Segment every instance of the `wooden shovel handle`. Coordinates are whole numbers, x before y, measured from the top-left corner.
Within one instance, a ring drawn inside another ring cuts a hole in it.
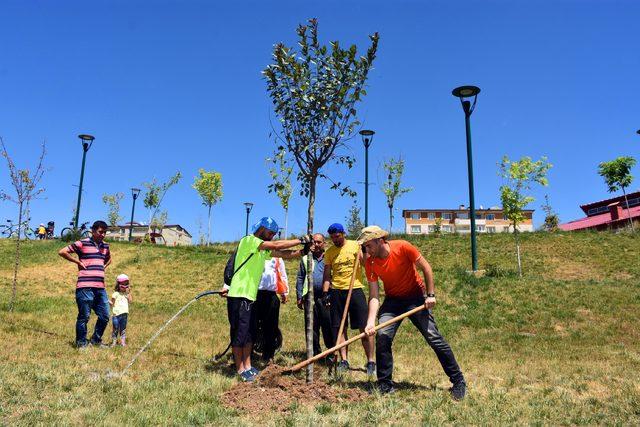
[[[364,337],[366,334],[364,332],[345,341],[313,357],[299,363],[290,368],[288,371],[293,372],[297,371],[318,360],[321,359],[347,345]],[[406,318],[425,309],[425,305],[421,305],[409,311],[393,318],[378,325],[373,329],[376,331],[389,325],[397,322]]]

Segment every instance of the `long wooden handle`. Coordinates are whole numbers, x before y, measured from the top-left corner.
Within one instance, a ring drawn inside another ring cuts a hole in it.
[[[354,261],[354,266],[350,281],[350,283],[341,321],[336,339],[337,344],[339,340],[343,333],[349,307],[354,284],[360,266],[359,261],[360,257],[358,252]]]
[[[313,357],[299,363],[290,368],[288,371],[293,372],[297,371],[318,360],[334,352],[347,345],[364,337],[367,333],[362,333],[347,340]],[[409,311],[380,324],[375,327],[373,331],[377,331],[380,329],[404,319],[404,318],[408,317],[425,309],[425,305],[421,305]]]

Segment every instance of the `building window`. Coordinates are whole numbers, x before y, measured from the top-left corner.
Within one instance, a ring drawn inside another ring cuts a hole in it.
[[[496,230],[495,226],[487,226],[487,232],[490,233],[495,233],[496,231]]]
[[[410,218],[414,220],[419,220],[421,217],[419,212],[413,212],[410,214]]]
[[[452,218],[452,214],[449,212],[445,212],[443,213],[442,214],[442,219],[451,220]]]
[[[503,228],[503,232],[509,232],[510,227],[508,226],[504,226]]]
[[[443,233],[444,232],[449,232],[447,233],[453,232],[453,227],[450,225],[442,225],[441,229]]]
[[[476,231],[481,232],[485,232],[485,226],[483,225],[476,225]]]
[[[410,229],[412,234],[420,234],[421,232],[421,226],[419,225],[412,225]]]
[[[427,232],[430,233],[434,233],[435,231],[435,226],[433,225],[428,225],[428,227]]]
[[[486,219],[489,220],[495,220],[495,214],[486,214]]]
[[[462,219],[469,219],[469,214],[466,212],[459,212],[461,213],[457,213],[457,218]]]
[[[428,219],[431,220],[435,220],[436,214],[435,216],[435,212],[429,212],[428,215]]]
[[[475,215],[476,219],[482,219],[482,214],[480,213],[476,213]]]

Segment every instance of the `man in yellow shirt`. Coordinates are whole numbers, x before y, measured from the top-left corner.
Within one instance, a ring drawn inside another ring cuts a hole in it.
[[[363,333],[367,324],[368,310],[367,301],[363,289],[363,284],[361,280],[361,270],[357,272],[353,287],[347,318],[342,336],[337,336],[343,313],[356,257],[359,257],[362,265],[363,255],[357,242],[345,238],[344,227],[338,223],[333,223],[327,231],[334,245],[325,252],[325,262],[323,288],[323,295],[325,302],[327,293],[330,306],[331,320],[334,330],[334,335],[337,339],[337,345],[347,339],[347,324],[350,324],[352,330],[358,330]],[[362,341],[367,361],[366,368],[369,379],[375,378],[376,368],[374,357],[374,336],[365,336]],[[341,360],[337,367],[337,374],[342,376],[349,368],[347,347],[343,347],[340,351]]]

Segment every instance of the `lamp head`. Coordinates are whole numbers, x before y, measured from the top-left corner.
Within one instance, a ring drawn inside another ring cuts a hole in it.
[[[359,132],[366,147],[368,147],[370,144],[375,133],[373,130],[368,130],[364,129]]]
[[[142,189],[136,188],[131,188],[132,195],[135,200],[138,196],[141,190]]]
[[[244,205],[247,211],[247,212],[251,212],[252,208],[254,204],[255,203],[249,202],[245,202]]]
[[[467,85],[468,86],[463,86],[455,88],[452,92],[453,96],[460,98],[467,98],[476,96],[480,93],[481,89],[475,86]]]

